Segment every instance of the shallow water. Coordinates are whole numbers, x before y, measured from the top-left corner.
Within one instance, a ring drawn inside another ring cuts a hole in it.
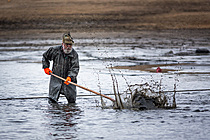
[[[181,39],[177,38],[166,39],[152,38],[118,38],[112,39],[109,38],[105,39],[74,39],[80,43],[75,44],[75,48],[79,54],[80,60],[80,72],[78,78],[78,84],[89,88],[96,91],[100,91],[104,94],[108,94],[113,93],[112,81],[110,71],[116,76],[119,85],[119,89],[122,94],[127,88],[127,82],[130,84],[151,83],[155,81],[161,82],[161,90],[167,91],[174,90],[174,84],[176,84],[176,90],[181,92],[176,93],[177,109],[165,109],[138,111],[127,109],[122,110],[106,109],[101,109],[100,97],[94,96],[78,96],[76,104],[67,105],[66,99],[61,97],[59,101],[59,105],[49,105],[46,98],[32,99],[28,99],[0,100],[0,122],[1,126],[0,135],[0,139],[209,139],[210,123],[210,90],[208,90],[210,86],[210,55],[198,55],[192,52],[197,48],[208,48],[210,51],[210,43],[208,38]],[[61,40],[13,40],[12,43],[1,41],[0,44],[0,94],[0,99],[27,97],[47,97],[48,93],[49,76],[43,72],[41,64],[42,53],[50,47],[59,44]],[[192,63],[192,65],[168,66],[167,69],[177,70],[166,73],[152,73],[144,71],[120,70],[110,70],[106,67],[124,65],[129,66],[143,64],[163,64],[167,63]],[[78,95],[93,95],[93,94],[78,88]],[[164,55],[172,50],[174,55],[170,56]],[[113,105],[109,100],[105,99],[107,106]],[[186,52],[190,55],[180,55],[180,52]],[[207,89],[203,91],[192,91],[198,89]],[[179,74],[179,72],[187,72],[184,74]],[[190,91],[181,91],[182,90],[192,90]],[[128,59],[132,57],[136,59]],[[190,72],[198,72],[193,74]],[[111,94],[110,97],[115,98]],[[171,94],[170,92],[165,94]]]

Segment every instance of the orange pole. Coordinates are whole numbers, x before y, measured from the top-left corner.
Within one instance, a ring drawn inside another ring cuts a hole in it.
[[[97,92],[90,89],[84,87],[72,82],[68,81],[68,83],[69,83],[83,89],[91,92],[106,98],[114,102],[115,102],[115,100],[103,94],[101,94]],[[65,81],[67,80],[59,76],[52,73],[50,73],[51,75],[60,79],[64,81]]]

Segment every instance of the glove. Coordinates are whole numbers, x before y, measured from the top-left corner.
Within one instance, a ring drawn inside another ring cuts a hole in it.
[[[45,68],[44,70],[46,74],[51,75],[49,74],[53,72],[48,68]]]
[[[72,82],[71,81],[71,78],[69,77],[67,77],[65,82],[63,82],[67,85],[69,85],[68,81]]]

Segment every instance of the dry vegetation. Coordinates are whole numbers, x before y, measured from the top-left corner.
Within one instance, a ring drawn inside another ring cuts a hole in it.
[[[137,32],[143,30],[175,29],[210,29],[210,4],[209,0],[99,0],[77,0],[73,1],[67,0],[0,0],[0,33],[1,37],[5,37],[9,34],[22,35],[29,35],[33,34],[42,35],[52,33],[60,33],[70,29],[73,32]]]

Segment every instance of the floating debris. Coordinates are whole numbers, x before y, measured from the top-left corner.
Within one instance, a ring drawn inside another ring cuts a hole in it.
[[[159,66],[156,70],[157,73],[162,72],[162,70]]]
[[[210,51],[208,49],[204,48],[198,48],[198,50],[197,48],[195,52],[200,54],[201,53],[209,53]]]

